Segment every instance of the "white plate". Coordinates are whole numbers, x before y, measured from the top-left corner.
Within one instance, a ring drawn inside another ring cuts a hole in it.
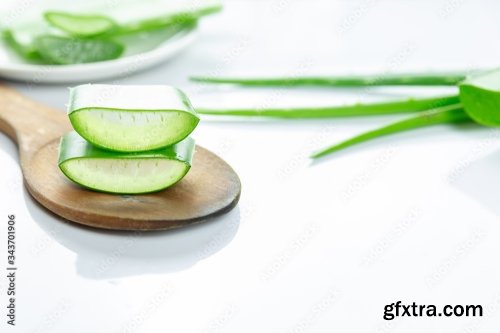
[[[93,63],[69,65],[42,65],[30,64],[25,62],[11,51],[9,47],[0,42],[0,77],[34,83],[56,83],[79,82],[87,82],[112,77],[124,77],[143,69],[153,66],[170,58],[187,46],[193,41],[197,34],[196,28],[180,33],[173,37],[165,41],[155,48],[146,52],[128,55],[114,60],[105,61]]]

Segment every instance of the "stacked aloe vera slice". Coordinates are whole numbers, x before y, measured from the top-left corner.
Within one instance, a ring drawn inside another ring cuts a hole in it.
[[[173,87],[160,85],[144,86],[93,85],[87,84],[70,89],[70,98],[68,108],[68,116],[75,131],[62,136],[59,153],[59,168],[71,180],[89,189],[111,193],[132,194],[155,192],[170,187],[182,179],[190,169],[195,146],[194,141],[189,136],[199,122],[199,118],[186,95],[181,91]]]

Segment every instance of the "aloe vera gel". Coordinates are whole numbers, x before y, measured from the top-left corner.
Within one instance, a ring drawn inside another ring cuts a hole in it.
[[[75,182],[90,189],[115,193],[144,193],[157,191],[168,187],[176,183],[186,175],[190,168],[194,149],[194,140],[189,138],[170,146],[158,150],[134,153],[122,153],[101,149],[87,142],[75,132],[71,132],[62,137],[59,159],[59,167],[66,176]]]
[[[70,99],[68,109],[69,118],[75,130],[85,139],[95,145],[107,149],[128,152],[158,149],[179,142],[190,134],[198,124],[199,119],[185,94],[176,88],[161,85],[141,86],[91,85],[80,85],[70,90]]]
[[[128,86],[106,85],[84,85],[71,89],[68,111],[69,117],[75,131],[67,134],[61,139],[59,154],[59,168],[69,179],[82,186],[94,190],[113,193],[134,194],[154,192],[170,187],[182,179],[190,169],[195,146],[194,140],[187,136],[194,130],[199,120],[185,94],[179,90],[168,86]]]

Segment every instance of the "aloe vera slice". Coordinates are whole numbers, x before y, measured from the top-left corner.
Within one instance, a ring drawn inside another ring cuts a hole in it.
[[[112,193],[129,194],[136,194],[154,192],[170,187],[182,179],[190,169],[195,145],[194,140],[189,137],[174,145],[158,150],[139,153],[121,153],[104,150],[90,144],[75,132],[70,132],[62,137],[59,152],[59,168],[72,181],[82,186],[93,190]]]
[[[100,147],[112,150],[126,152],[152,150],[167,146],[183,140],[192,132],[199,122],[199,118],[185,94],[176,88],[162,85],[140,86],[126,85],[122,86],[116,85],[87,84],[78,86],[70,90],[70,99],[68,109],[69,118],[75,130],[88,141]]]
[[[119,57],[123,53],[124,49],[123,45],[110,40],[96,39],[77,39],[59,36],[47,35],[36,37],[35,42],[36,48],[41,57],[53,64],[70,64],[87,63],[114,59]]]
[[[116,23],[108,17],[100,15],[83,15],[61,12],[51,12],[45,12],[44,17],[47,22],[53,26],[58,28],[72,36],[81,37],[89,37],[98,35],[112,30],[116,27]]]

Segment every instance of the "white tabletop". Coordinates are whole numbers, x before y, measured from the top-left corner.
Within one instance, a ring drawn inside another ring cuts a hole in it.
[[[35,203],[23,187],[16,147],[4,134],[0,135],[0,270],[0,326],[2,332],[377,332],[493,332],[499,330],[500,270],[497,257],[500,252],[500,131],[472,126],[439,126],[375,141],[310,166],[307,155],[317,148],[402,117],[385,117],[298,121],[235,120],[204,118],[194,135],[198,143],[219,154],[233,166],[240,176],[244,188],[239,205],[230,213],[205,224],[174,231],[139,234],[103,232],[64,222]],[[188,75],[291,75],[472,69],[498,66],[500,57],[499,1],[402,1],[396,0],[326,1],[276,0],[270,1],[226,0],[224,12],[203,21],[198,40],[176,58],[153,69],[122,79],[108,79],[106,83],[147,84],[170,84],[185,90],[196,107],[324,105],[441,93],[444,89],[349,90],[311,89],[259,89],[206,86],[188,83]],[[398,301],[408,304],[481,304],[485,310],[482,318],[402,317],[389,322],[383,319],[384,305]],[[8,214],[17,215],[17,324],[14,329],[6,324],[6,230]],[[8,83],[40,102],[63,110],[68,96],[67,86]]]

